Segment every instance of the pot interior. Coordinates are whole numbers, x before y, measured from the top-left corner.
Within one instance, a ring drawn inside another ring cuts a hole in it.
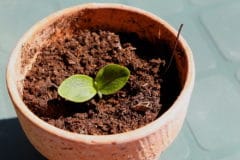
[[[141,38],[146,39],[152,43],[157,44],[161,41],[167,41],[171,49],[173,47],[176,37],[176,32],[165,22],[154,16],[150,15],[147,13],[142,14],[139,10],[133,10],[124,8],[114,8],[98,7],[80,8],[76,7],[75,9],[69,10],[67,9],[51,16],[46,18],[36,25],[26,34],[25,39],[22,40],[21,47],[16,70],[17,79],[18,89],[21,96],[22,94],[22,83],[25,76],[27,72],[36,58],[39,52],[38,51],[43,44],[46,45],[53,41],[62,37],[63,36],[70,36],[77,30],[83,29],[98,30],[107,30],[115,32],[120,32],[135,33]],[[176,52],[174,58],[174,63],[177,69],[179,80],[181,90],[185,83],[188,70],[186,53],[184,51],[183,42],[180,38]],[[33,52],[29,52],[30,49]]]

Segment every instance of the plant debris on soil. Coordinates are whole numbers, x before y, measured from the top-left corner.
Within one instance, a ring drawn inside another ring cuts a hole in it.
[[[125,132],[139,128],[153,121],[166,111],[172,101],[176,98],[178,87],[176,81],[172,78],[166,83],[164,78],[160,75],[166,65],[166,55],[170,55],[170,49],[166,42],[162,42],[157,45],[152,44],[144,40],[139,39],[135,34],[127,33],[115,33],[108,31],[99,30],[95,31],[85,30],[79,30],[71,36],[63,37],[41,47],[38,51],[34,50],[29,50],[29,52],[39,52],[35,62],[34,62],[30,71],[28,72],[24,81],[23,96],[23,100],[30,110],[43,120],[59,128],[73,132],[92,135],[105,135]],[[85,103],[75,103],[65,100],[58,95],[57,88],[64,79],[74,74],[85,74],[94,77],[99,69],[110,63],[120,64],[128,68],[131,72],[130,78],[125,86],[114,95],[105,96],[101,99],[97,96]],[[165,83],[172,87],[164,89]]]

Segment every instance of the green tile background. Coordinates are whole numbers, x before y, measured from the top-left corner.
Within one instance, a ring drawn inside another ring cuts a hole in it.
[[[97,0],[94,2],[112,2],[125,4],[141,8],[151,12],[163,18],[176,28],[177,28],[181,22],[185,24],[182,34],[191,46],[194,55],[196,66],[196,83],[188,114],[183,128],[180,134],[171,146],[161,155],[161,160],[240,160],[240,104],[240,69],[239,65],[240,61],[240,23],[239,19],[240,13],[240,2],[237,0],[140,0]],[[0,0],[0,143],[0,159],[7,160],[23,159],[26,160],[42,160],[44,159],[32,146],[27,140],[20,127],[11,103],[7,93],[5,82],[5,71],[8,59],[11,51],[22,34],[32,25],[39,20],[53,12],[74,5],[93,1],[85,0],[43,0],[39,1],[27,0]]]

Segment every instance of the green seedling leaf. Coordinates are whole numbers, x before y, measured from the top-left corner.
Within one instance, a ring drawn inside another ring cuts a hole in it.
[[[125,67],[120,65],[114,64],[109,64],[100,69],[97,74],[95,80],[95,86],[100,97],[101,99],[101,95],[109,95],[115,93],[119,90],[125,85],[128,80],[130,75],[130,71]]]
[[[96,95],[97,92],[94,86],[94,79],[86,75],[77,74],[69,77],[62,82],[58,89],[58,94],[62,97],[70,101],[77,102],[77,103],[82,102],[89,100]]]
[[[122,88],[127,82],[129,78],[130,74],[130,71],[126,67],[115,64],[110,64],[105,66],[99,70],[94,81],[93,78],[86,75],[79,74],[73,75],[69,77],[62,82],[58,88],[58,93],[59,95],[67,100],[78,103],[88,101],[98,93],[99,97],[102,98],[102,95],[107,95],[112,94],[116,92]]]

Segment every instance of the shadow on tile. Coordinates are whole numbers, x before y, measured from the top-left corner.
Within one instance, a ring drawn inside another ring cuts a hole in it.
[[[18,118],[12,118],[14,119],[10,119],[0,120],[0,159],[4,159],[13,160],[17,159],[32,160],[45,160],[34,148],[27,139],[23,132],[17,119]]]

